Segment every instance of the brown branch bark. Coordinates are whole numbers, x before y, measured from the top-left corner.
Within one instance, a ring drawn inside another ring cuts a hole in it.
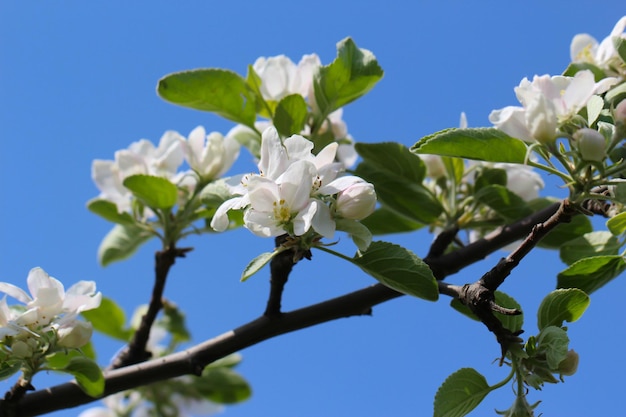
[[[370,314],[372,307],[403,295],[380,284],[372,286],[317,304],[270,318],[264,316],[185,351],[142,363],[105,372],[106,386],[104,396],[151,383],[188,374],[199,374],[206,365],[225,356],[277,336],[341,318]],[[452,253],[424,259],[436,273],[436,277],[440,280],[485,257],[496,250],[527,235],[535,224],[546,221],[559,207],[558,202],[514,224],[496,231],[488,236]],[[27,394],[18,404],[18,415],[25,417],[39,415],[49,412],[85,404],[96,400],[83,393],[75,383],[70,382]],[[440,284],[440,293],[455,296],[459,289]],[[0,416],[4,406],[0,400]]]

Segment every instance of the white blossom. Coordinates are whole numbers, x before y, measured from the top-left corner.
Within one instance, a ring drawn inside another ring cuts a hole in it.
[[[197,173],[203,180],[209,180],[217,178],[223,175],[232,165],[238,156],[240,148],[239,144],[233,137],[225,136],[217,132],[211,132],[208,136],[203,126],[198,126],[189,135],[186,141],[183,141],[183,148],[186,160],[193,171]]]
[[[261,79],[260,91],[264,99],[274,101],[278,101],[287,96],[293,94],[299,94],[306,98],[311,87],[314,73],[321,64],[318,56],[314,54],[309,55],[304,55],[298,65],[284,55],[269,57],[259,57],[253,65],[253,69]]]
[[[622,16],[616,24],[610,34],[599,43],[594,37],[588,34],[577,34],[572,40],[570,47],[570,54],[572,62],[579,62],[590,63],[610,72],[615,68],[619,67],[621,61],[615,48],[614,44],[615,40],[619,38],[626,39],[626,35],[624,32],[626,28],[626,16]]]

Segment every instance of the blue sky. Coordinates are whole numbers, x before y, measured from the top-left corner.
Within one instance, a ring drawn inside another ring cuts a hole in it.
[[[370,94],[345,108],[344,118],[354,139],[366,142],[397,141],[410,145],[426,134],[458,124],[460,111],[466,111],[471,126],[487,126],[490,110],[516,104],[513,89],[525,75],[561,73],[569,61],[569,46],[572,36],[585,31],[602,40],[625,11],[622,2],[606,0],[599,9],[587,2],[469,2],[455,1],[343,2],[320,0],[313,2],[228,2],[192,1],[174,3],[157,0],[149,2],[0,2],[0,123],[2,127],[0,229],[0,280],[24,286],[28,270],[38,265],[68,285],[82,279],[96,280],[100,292],[117,300],[128,312],[148,300],[156,242],[146,245],[132,259],[103,268],[96,263],[96,247],[111,225],[87,211],[84,203],[99,193],[89,177],[92,159],[112,159],[114,152],[143,137],[155,142],[170,128],[186,135],[197,125],[225,133],[233,124],[209,114],[169,105],[155,95],[156,80],[169,72],[202,67],[225,67],[241,73],[258,57],[285,54],[297,62],[303,54],[317,52],[325,64],[335,57],[335,43],[347,36],[375,53],[386,75]],[[227,408],[227,416],[410,416],[431,414],[435,390],[448,375],[462,367],[474,367],[495,384],[509,372],[494,364],[500,349],[485,328],[450,310],[446,296],[436,303],[403,297],[375,308],[373,316],[346,319],[280,337],[245,350],[240,371],[250,382],[255,393],[247,403]],[[184,243],[196,249],[172,269],[165,296],[185,309],[195,341],[202,341],[258,317],[265,305],[269,273],[265,271],[240,284],[239,274],[250,259],[272,248],[272,243],[241,230],[222,235],[189,239]],[[544,400],[538,411],[548,415],[614,415],[623,408],[621,377],[626,371],[623,349],[626,331],[620,319],[624,280],[618,280],[594,294],[590,308],[580,321],[570,325],[571,346],[582,356],[578,373],[561,384],[531,394],[530,401]],[[288,285],[283,306],[290,310],[367,286],[375,281],[351,266],[317,251],[312,262],[298,263]],[[544,294],[554,288],[556,273],[564,267],[554,252],[541,251],[531,254],[501,288],[520,301],[526,313],[527,335],[536,332],[534,314]],[[424,256],[432,237],[422,233],[385,237]],[[489,396],[473,415],[488,415],[494,408],[507,409],[514,397],[506,388]],[[498,259],[493,257],[448,279],[456,283],[472,282]],[[98,337],[100,362],[106,363],[120,345]],[[252,158],[244,152],[232,172],[253,170]],[[544,195],[563,195],[556,182],[548,179]],[[339,248],[349,255],[354,249],[344,239]],[[52,416],[74,416],[77,410],[65,410]],[[9,387],[2,381],[0,392]]]

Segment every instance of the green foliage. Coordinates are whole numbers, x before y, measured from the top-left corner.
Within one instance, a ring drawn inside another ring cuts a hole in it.
[[[356,255],[351,261],[365,272],[387,286],[397,291],[431,301],[437,300],[439,295],[437,282],[430,269],[422,260],[409,250],[397,245],[380,241],[374,241],[366,251]]]
[[[356,220],[348,219],[336,219],[336,230],[341,231],[347,232],[357,247],[361,251],[366,251],[372,240],[372,234],[369,229],[360,222]]]
[[[260,270],[276,256],[280,253],[286,249],[282,247],[278,247],[272,252],[266,252],[259,255],[252,260],[245,268],[240,278],[241,283],[245,281]]]
[[[125,212],[119,213],[118,209],[116,204],[110,201],[96,198],[91,200],[87,203],[87,207],[91,212],[100,216],[106,220],[116,223],[121,224],[133,224],[136,222],[129,213]]]
[[[572,288],[568,289],[561,289],[553,291],[544,298],[538,310],[538,327],[541,331],[550,326],[562,327],[564,321],[573,322],[579,319],[587,308],[590,302],[589,296],[584,292],[578,289]]]
[[[623,212],[609,219],[606,223],[607,228],[613,235],[618,236],[622,235],[622,234],[626,233],[626,212]]]
[[[185,314],[174,304],[170,302],[165,302],[163,306],[163,315],[159,322],[159,326],[163,327],[172,337],[175,344],[177,344],[191,340],[191,335],[186,326],[185,321]]]
[[[20,370],[22,362],[21,360],[8,360],[0,357],[0,381],[4,380],[12,376]]]
[[[523,141],[511,137],[496,128],[479,128],[463,129],[453,128],[440,131],[419,140],[410,150],[416,153],[421,154],[431,154],[493,162],[502,162],[523,164],[526,158],[527,146]]]
[[[100,397],[104,391],[105,383],[104,377],[100,368],[96,362],[87,358],[75,356],[71,358],[63,368],[54,369],[59,372],[68,373],[74,376],[79,387],[88,395],[92,397]]]
[[[126,317],[122,308],[114,301],[103,296],[100,305],[98,308],[82,312],[83,317],[90,322],[95,330],[111,337],[125,342],[129,340],[132,335],[132,330],[125,327],[126,321]]]
[[[569,64],[569,65],[563,73],[564,76],[568,76],[573,77],[577,72],[586,70],[590,70],[594,75],[595,81],[597,82],[607,77],[604,71],[598,67],[590,63],[582,62],[574,62]]]
[[[102,266],[106,266],[110,263],[128,258],[138,249],[140,245],[144,243],[151,238],[153,234],[138,226],[124,225],[116,225],[103,239],[98,250],[98,260]]]
[[[227,367],[208,367],[204,369],[201,377],[196,379],[194,385],[203,397],[215,402],[225,404],[232,404],[244,401],[251,396],[251,389],[246,380],[233,370]]]
[[[623,37],[619,36],[614,36],[613,39],[614,46],[619,56],[624,63],[626,63],[626,41]]]
[[[513,221],[528,216],[534,212],[530,209],[523,199],[502,185],[493,184],[484,186],[475,193],[476,200],[492,209],[507,221]]]
[[[169,209],[176,205],[178,197],[178,190],[176,186],[167,179],[162,177],[145,175],[133,175],[126,178],[123,183],[126,188],[132,192],[135,197],[141,201],[147,206],[153,209]]]
[[[578,288],[588,294],[590,294],[597,290],[621,274],[626,268],[626,261],[623,256],[617,255],[605,255],[586,258],[580,260],[574,263],[558,274],[557,283],[557,288]]]
[[[303,97],[299,94],[293,94],[283,98],[278,104],[274,112],[273,123],[279,133],[284,136],[290,136],[294,134],[299,134],[304,128],[306,120],[307,122],[308,110],[307,105]]]
[[[560,249],[560,257],[562,261],[569,265],[581,259],[594,256],[609,255],[617,255],[621,244],[614,235],[607,231],[597,231],[584,234],[584,235],[569,241],[563,244]]]
[[[423,224],[411,220],[404,216],[400,215],[393,211],[385,207],[381,207],[373,212],[370,216],[360,221],[363,225],[369,229],[372,235],[381,235],[406,232],[418,230],[424,226]]]
[[[213,112],[229,120],[254,128],[254,123],[256,119],[256,104],[257,96],[244,79],[231,70],[213,69],[201,69],[172,73],[159,80],[157,90],[160,97],[174,104],[199,110]]]
[[[434,417],[461,417],[466,415],[479,405],[480,403],[492,389],[488,384],[484,376],[471,368],[462,368],[449,376],[439,388],[436,394],[434,404]]]
[[[413,154],[405,147],[397,143],[381,143],[377,144],[356,144],[357,151],[365,160],[355,169],[355,174],[372,183],[376,190],[378,200],[385,208],[414,222],[429,224],[436,220],[443,210],[442,205],[427,188],[422,185],[425,173],[425,167],[420,158]]]
[[[542,329],[537,338],[537,353],[541,355],[545,355],[546,361],[548,366],[551,371],[557,371],[560,363],[566,358],[568,350],[569,339],[565,330],[559,327],[553,326],[547,326]]]
[[[317,105],[322,114],[327,115],[366,94],[383,77],[383,71],[373,54],[369,50],[359,49],[351,38],[347,38],[337,43],[337,57],[331,64],[321,67],[314,79],[314,92]]]

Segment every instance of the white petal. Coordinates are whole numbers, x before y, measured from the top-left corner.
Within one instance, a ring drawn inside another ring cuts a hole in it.
[[[244,201],[244,197],[236,197],[226,201],[219,206],[211,221],[210,226],[215,230],[219,232],[225,231],[229,227],[228,211],[232,209],[239,209],[243,207],[244,203],[248,202],[247,197]]]
[[[300,236],[304,234],[311,228],[313,221],[315,215],[318,207],[318,201],[316,200],[310,199],[307,205],[303,209],[299,211],[295,218],[293,220],[293,226],[295,236]]]
[[[25,291],[18,287],[10,283],[0,282],[0,292],[4,293],[8,295],[25,304],[28,304],[32,299]]]
[[[320,188],[319,192],[325,195],[333,195],[338,193],[344,190],[350,186],[357,183],[361,182],[365,182],[362,178],[355,176],[347,175],[338,178],[333,181],[327,185]]]
[[[312,226],[315,231],[323,236],[327,238],[333,238],[336,228],[335,222],[332,218],[330,210],[328,206],[319,201],[315,201],[314,203],[316,207],[315,213],[312,222]]]

